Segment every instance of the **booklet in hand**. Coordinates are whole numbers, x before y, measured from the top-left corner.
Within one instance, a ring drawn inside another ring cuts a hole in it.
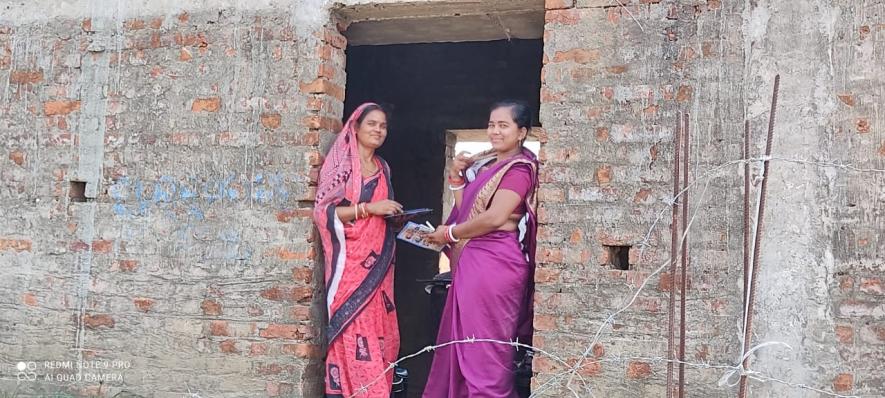
[[[427,226],[408,221],[397,236],[397,238],[417,246],[423,248],[439,252],[444,248],[445,244],[436,244],[431,242],[426,239],[425,234],[431,233],[435,230]]]
[[[427,208],[421,208],[419,209],[406,210],[400,213],[385,216],[385,219],[395,224],[402,224],[406,222],[406,221],[410,221],[418,217],[427,215],[431,214],[434,210]]]

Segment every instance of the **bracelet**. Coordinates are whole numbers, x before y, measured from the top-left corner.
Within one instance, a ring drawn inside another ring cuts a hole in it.
[[[449,187],[450,190],[455,191],[463,190],[466,186],[466,184],[462,184],[457,186],[454,186],[450,184]]]
[[[456,239],[453,234],[453,228],[458,224],[453,224],[449,226],[447,226],[446,234],[449,242],[451,243],[455,243],[460,241],[460,239]]]
[[[360,217],[359,216],[358,203],[354,203],[354,221],[359,220]]]

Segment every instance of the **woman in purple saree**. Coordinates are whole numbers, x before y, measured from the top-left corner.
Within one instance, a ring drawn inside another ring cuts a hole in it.
[[[453,278],[440,324],[437,344],[473,338],[531,344],[534,265],[537,222],[535,212],[538,181],[538,164],[536,156],[522,146],[531,126],[531,113],[525,103],[506,101],[493,105],[487,132],[493,148],[472,158],[458,155],[453,164],[449,179],[455,195],[455,206],[448,221],[427,237],[432,241],[449,244],[448,252],[451,261]],[[507,398],[516,397],[514,370],[515,351],[511,345],[487,342],[448,345],[436,350],[430,374],[423,396],[429,398],[493,397]]]

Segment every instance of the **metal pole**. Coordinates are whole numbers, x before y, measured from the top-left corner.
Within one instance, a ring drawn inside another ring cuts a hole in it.
[[[758,277],[761,248],[761,239],[763,228],[764,212],[766,200],[767,184],[769,180],[769,167],[770,163],[768,157],[770,158],[779,86],[780,76],[776,75],[775,77],[768,128],[765,155],[765,159],[763,162],[763,177],[760,190],[760,198],[758,212],[758,222],[756,226],[755,233],[753,256],[750,287],[747,306],[746,321],[743,350],[745,354],[750,348],[750,344],[752,333],[752,328],[753,308]],[[740,381],[739,394],[739,398],[746,398],[747,392],[747,384],[748,380],[746,375],[742,375]],[[744,358],[742,365],[743,369],[747,369],[749,362],[749,358]]]
[[[684,386],[686,331],[686,302],[688,259],[688,241],[687,237],[689,196],[687,188],[689,183],[690,130],[689,127],[689,114],[685,113],[683,117],[684,126],[682,135],[683,147],[683,191],[681,200],[682,206],[682,229],[681,264],[680,303],[680,336],[678,357],[680,362],[678,376],[678,398],[684,398]]]
[[[676,282],[676,261],[678,250],[679,211],[677,198],[680,190],[680,177],[679,173],[680,163],[681,114],[678,114],[674,134],[673,192],[672,214],[671,225],[671,252],[669,268],[670,290],[668,305],[668,337],[667,356],[668,360],[667,367],[667,398],[673,398],[673,374],[674,368],[673,364],[675,348],[675,304]]]

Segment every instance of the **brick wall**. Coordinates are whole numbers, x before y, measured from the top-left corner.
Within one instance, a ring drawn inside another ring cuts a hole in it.
[[[707,176],[691,192],[691,204],[697,213],[690,236],[691,268],[689,277],[686,360],[700,363],[733,364],[740,355],[741,274],[741,171],[738,165],[710,174],[714,167],[740,158],[743,120],[750,119],[754,136],[752,154],[761,154],[774,73],[781,72],[783,81],[774,149],[780,157],[842,162],[882,169],[881,128],[869,119],[872,101],[881,97],[881,74],[866,65],[882,58],[880,29],[870,23],[870,15],[881,15],[882,8],[849,1],[822,5],[687,1],[622,1],[547,1],[541,119],[549,135],[542,179],[542,211],[535,327],[540,346],[575,364],[601,325],[669,255],[669,206],[662,201],[672,195],[673,133],[676,111],[690,111],[693,136],[691,167],[692,177]],[[881,242],[871,230],[882,230],[883,218],[874,212],[882,175],[788,162],[774,162],[770,188],[754,343],[781,341],[791,344],[794,350],[765,349],[755,357],[753,366],[767,375],[840,393],[882,392],[881,367],[868,361],[881,346],[882,292],[877,274],[882,271]],[[666,271],[652,278],[634,303],[608,326],[580,372],[598,396],[660,396],[665,394],[666,364],[648,358],[666,357],[667,307],[670,278]],[[724,372],[688,367],[686,377],[689,395],[733,396],[735,391],[715,385]],[[631,245],[631,271],[611,270],[603,245]],[[752,391],[780,396],[807,396],[810,392],[774,383],[755,383]],[[538,388],[564,370],[555,360],[537,360]],[[561,381],[554,381],[551,396],[568,394]],[[638,247],[648,237],[648,245],[642,252]]]
[[[2,220],[0,224],[0,262],[5,275],[0,284],[3,377],[0,390],[42,394],[57,393],[110,396],[124,390],[139,395],[171,396],[191,392],[211,396],[298,396],[319,394],[322,343],[317,326],[325,315],[315,304],[316,249],[312,241],[311,210],[321,142],[339,127],[343,101],[345,40],[333,27],[294,25],[287,14],[271,10],[194,9],[187,12],[122,17],[118,14],[56,19],[51,22],[0,26],[0,81],[6,82],[0,103],[0,136],[2,140]],[[131,367],[104,370],[122,375],[123,382],[43,382],[43,376],[61,377],[72,370],[45,369],[43,361],[123,360]],[[15,367],[18,361],[36,361],[41,382],[16,384]],[[70,199],[71,181],[85,181],[85,203]]]
[[[318,396],[322,317],[314,285],[320,277],[309,216],[316,169],[343,113],[345,41],[328,22],[325,1],[302,0],[286,10],[251,6],[233,10],[221,1],[180,12],[133,12],[95,2],[91,10],[52,8],[9,22],[17,10],[5,10],[0,25],[0,181],[0,271],[0,305],[6,322],[0,324],[0,390],[31,394],[112,395],[122,392],[168,396],[192,392],[207,396]],[[668,257],[670,176],[676,111],[692,112],[692,174],[708,177],[691,192],[697,214],[692,232],[687,357],[689,361],[731,365],[739,355],[741,244],[740,169],[736,167],[707,176],[712,167],[740,157],[741,124],[749,118],[754,131],[753,153],[760,153],[773,74],[780,71],[783,81],[774,149],[779,157],[849,164],[865,169],[885,168],[885,140],[878,112],[883,92],[883,5],[855,0],[799,2],[692,0],[665,1],[547,0],[541,120],[549,136],[544,155],[535,343],[574,364],[601,324]],[[794,349],[766,348],[753,358],[753,368],[771,376],[845,394],[882,394],[885,303],[882,286],[882,173],[775,160],[772,173],[754,342],[785,341]],[[608,326],[580,372],[599,396],[662,396],[666,366],[648,357],[665,357],[669,275],[654,276],[634,304]],[[80,359],[124,361],[123,381],[15,383],[17,361],[36,361],[40,375],[70,374],[71,370],[45,369],[43,362]],[[734,389],[716,387],[721,370],[687,368],[689,396],[734,396]],[[603,245],[632,245],[632,271],[611,270]],[[803,397],[810,392],[781,384],[752,383],[754,394]],[[563,370],[559,363],[540,357],[536,388]],[[567,394],[559,382],[549,396]]]

